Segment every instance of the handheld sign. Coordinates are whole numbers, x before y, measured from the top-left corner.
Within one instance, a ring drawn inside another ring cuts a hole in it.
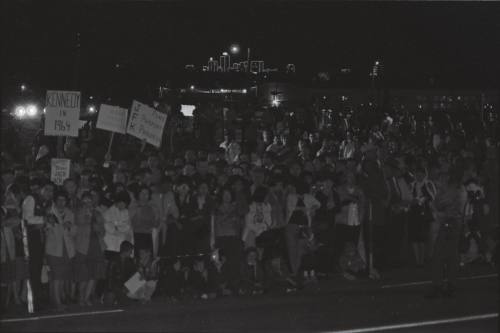
[[[78,137],[80,109],[81,93],[78,91],[47,91],[46,100],[46,109],[44,134],[48,136],[69,136]]]
[[[68,159],[64,159],[55,158],[51,159],[51,181],[58,185],[63,185],[64,180],[70,177],[70,160]]]
[[[167,117],[167,115],[159,112],[152,108],[146,105],[133,100],[127,132],[127,133],[136,137],[141,140],[145,140],[146,142],[159,148],[161,145],[163,131]]]
[[[127,116],[128,110],[123,108],[118,107],[105,104],[101,104],[99,111],[96,127],[105,130],[118,133],[125,134],[127,125]]]

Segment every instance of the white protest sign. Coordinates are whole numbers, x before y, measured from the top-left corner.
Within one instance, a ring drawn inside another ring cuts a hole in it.
[[[128,110],[117,106],[113,106],[105,104],[101,104],[99,111],[96,127],[101,129],[124,134],[126,133],[127,121],[127,116]]]
[[[46,98],[46,103],[45,126],[44,134],[50,136],[69,136],[78,137],[79,120],[80,112],[80,107],[81,93],[78,91],[47,91]]]
[[[166,114],[161,113],[150,107],[137,101],[133,101],[127,132],[128,133],[157,147],[160,147],[161,143],[164,126],[167,118]]]
[[[51,159],[51,181],[58,185],[63,185],[64,180],[70,177],[70,160],[68,159],[64,159],[55,158]]]

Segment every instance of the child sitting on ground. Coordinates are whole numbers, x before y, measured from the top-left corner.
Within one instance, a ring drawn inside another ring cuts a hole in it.
[[[364,261],[360,256],[354,244],[350,242],[345,244],[344,250],[340,258],[340,266],[343,277],[349,280],[354,280],[364,275],[366,266]]]
[[[246,249],[245,255],[246,254],[244,263],[242,264],[241,271],[241,279],[240,283],[239,294],[242,295],[248,294],[250,295],[261,294],[263,290],[263,271],[260,262],[258,261],[258,257],[257,250],[253,247]]]
[[[167,299],[174,302],[178,301],[181,297],[185,287],[186,287],[186,280],[185,274],[182,268],[180,260],[177,258],[172,262],[165,262],[165,264],[161,271],[160,283],[163,294]]]
[[[230,296],[232,293],[229,287],[229,276],[228,267],[226,264],[226,256],[222,250],[217,249],[213,253],[209,264],[208,271],[208,276],[210,287],[215,290],[217,296]]]
[[[194,298],[208,299],[209,298],[215,298],[215,293],[213,289],[210,285],[210,282],[208,276],[208,271],[205,264],[205,259],[202,257],[197,257],[194,261],[192,269],[189,273],[188,282],[188,289],[192,294]]]
[[[135,273],[137,271],[136,266],[132,258],[133,244],[127,241],[123,241],[120,246],[120,253],[118,257],[109,263],[107,277],[107,291],[105,295],[105,303],[109,305],[120,303],[126,303],[127,299],[126,295],[128,291],[124,285],[124,283],[130,279]]]
[[[157,263],[160,258],[152,259],[152,254],[150,249],[139,249],[139,257],[137,265],[137,271],[140,276],[140,280],[145,282],[142,286],[133,293],[129,292],[126,294],[129,298],[138,300],[142,303],[150,302],[151,297],[156,289],[159,274],[158,267]]]

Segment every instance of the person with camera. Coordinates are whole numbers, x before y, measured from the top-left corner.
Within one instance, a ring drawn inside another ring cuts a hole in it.
[[[408,232],[409,240],[412,244],[417,267],[423,267],[425,259],[425,243],[428,237],[431,223],[434,219],[431,208],[431,204],[436,195],[436,188],[434,183],[427,178],[427,173],[426,169],[422,167],[418,167],[415,172],[415,180],[411,185],[412,200],[409,208],[408,215],[409,224],[408,225]]]
[[[461,264],[465,264],[479,258],[488,259],[490,256],[487,248],[486,239],[488,233],[487,220],[487,216],[489,212],[489,207],[486,202],[484,191],[482,187],[476,179],[472,178],[467,180],[464,185],[467,192],[467,201],[464,210],[464,221],[463,230],[461,236],[461,242],[460,247],[461,253]],[[471,253],[472,242],[475,242],[479,253]]]
[[[448,172],[442,172],[440,175],[436,196],[432,204],[432,206],[437,223],[439,223],[439,229],[432,257],[432,286],[426,296],[428,298],[435,298],[441,296],[452,297],[455,291],[459,265],[459,252],[458,248],[460,236],[461,222],[463,218],[464,207],[467,199],[467,195],[461,183],[461,176],[457,169],[453,169]]]

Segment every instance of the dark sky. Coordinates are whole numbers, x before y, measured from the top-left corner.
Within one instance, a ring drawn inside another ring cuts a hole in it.
[[[235,40],[243,47],[250,46],[254,57],[265,60],[266,66],[283,68],[287,63],[295,63],[300,74],[307,76],[319,71],[338,71],[339,67],[348,66],[367,75],[371,64],[377,58],[383,62],[387,78],[392,86],[413,86],[432,77],[442,86],[499,87],[500,83],[500,10],[499,4],[487,3],[373,2],[269,2],[238,1],[238,7],[227,2],[191,1],[176,2],[172,1],[85,1],[81,2],[19,1],[4,1],[2,11],[3,34],[2,39],[2,74],[4,88],[26,82],[39,89],[64,89],[72,86],[77,73],[79,85],[86,89],[96,90],[100,87],[108,87],[117,81],[160,82],[171,71],[183,68],[186,63],[204,64],[210,56],[218,56]],[[75,74],[75,37],[78,30],[81,34],[81,57],[79,71]],[[117,62],[122,66],[117,72],[114,66]]]

